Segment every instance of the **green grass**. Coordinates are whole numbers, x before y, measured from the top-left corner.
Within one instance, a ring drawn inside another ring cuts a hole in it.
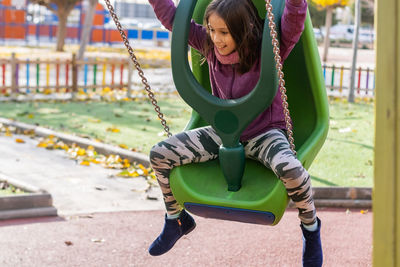
[[[2,186],[0,189],[0,197],[3,196],[8,196],[20,194],[24,194],[25,192],[22,190],[11,185],[8,185],[3,188]]]
[[[323,147],[313,163],[309,171],[312,176],[314,186],[363,186],[372,187],[373,183],[374,139],[374,107],[372,103],[361,103],[355,104],[331,101],[330,106],[330,128],[327,139]]]
[[[163,129],[152,105],[146,100],[141,100],[136,102],[90,102],[56,102],[2,103],[0,106],[0,116],[31,124],[37,124],[41,126],[68,133],[74,133],[78,135],[97,139],[103,142],[118,145],[123,144],[139,152],[148,153],[153,144],[154,144],[166,138],[162,135]],[[190,116],[191,110],[185,103],[175,98],[160,99],[159,104],[169,127],[171,132],[174,133],[181,131]],[[107,131],[107,128],[117,128],[119,132]]]
[[[160,134],[163,130],[159,120],[151,104],[147,100],[132,102],[68,102],[2,103],[0,107],[0,116],[32,124],[37,124],[59,131],[95,138],[107,143],[118,145],[123,144],[143,153],[148,153],[152,145],[166,138]],[[327,140],[310,169],[313,180],[313,186],[373,186],[373,147],[374,119],[373,104],[367,103],[352,104],[341,101],[331,101],[330,106],[330,129]],[[190,108],[181,100],[177,98],[168,98],[158,100],[172,133],[177,133],[183,129],[190,116]],[[106,130],[111,127],[117,127],[121,132],[115,133]]]

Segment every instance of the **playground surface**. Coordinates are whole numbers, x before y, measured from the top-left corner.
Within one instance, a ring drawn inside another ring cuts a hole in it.
[[[52,194],[59,216],[0,221],[0,266],[192,266],[301,266],[301,233],[296,210],[289,208],[278,225],[273,227],[201,218],[195,216],[197,227],[190,235],[183,237],[168,254],[158,257],[151,257],[147,252],[147,248],[162,229],[164,212],[161,197],[154,198],[156,191],[150,199],[143,190],[144,180],[110,178],[115,170],[106,169],[99,166],[81,166],[72,161],[61,151],[50,151],[36,147],[35,139],[16,135],[12,137],[0,136],[1,153],[0,158],[1,173],[45,189]],[[325,266],[371,266],[372,244],[372,213],[364,210],[328,209],[319,208],[318,215],[322,221],[322,239],[325,256]],[[22,144],[12,141],[16,138],[24,138],[26,143]]]
[[[289,209],[277,226],[263,226],[195,217],[198,227],[189,235],[182,238],[171,251],[162,256],[152,257],[147,252],[147,248],[161,230],[163,223],[163,211],[135,211],[108,213],[100,213],[65,217],[33,219],[23,219],[0,222],[0,266],[153,266],[291,266],[301,266],[301,255],[302,243],[297,211]],[[372,213],[363,214],[356,210],[349,211],[333,209],[319,209],[318,214],[322,222],[322,241],[324,253],[324,266],[340,267],[371,266],[372,244]]]

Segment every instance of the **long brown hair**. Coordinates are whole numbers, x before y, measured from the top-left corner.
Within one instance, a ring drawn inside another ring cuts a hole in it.
[[[263,21],[259,16],[256,8],[251,0],[213,0],[208,6],[205,12],[203,25],[207,28],[208,33],[208,21],[211,14],[215,13],[224,20],[232,37],[236,44],[236,50],[239,55],[239,63],[237,69],[238,72],[242,74],[250,70],[256,61],[260,56],[260,52],[263,28]],[[203,54],[207,56],[214,46],[209,33],[204,46]]]

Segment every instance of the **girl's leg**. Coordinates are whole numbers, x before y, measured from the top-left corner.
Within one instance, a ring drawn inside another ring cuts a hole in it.
[[[152,167],[155,172],[157,179],[162,191],[167,212],[170,216],[179,213],[182,209],[175,199],[170,189],[169,178],[170,173],[173,167],[195,162],[203,162],[218,158],[218,152],[221,140],[216,133],[211,127],[204,127],[176,134],[157,144],[150,150],[150,162]]]
[[[310,177],[308,173],[290,149],[288,141],[283,131],[275,129],[256,137],[249,141],[244,143],[246,155],[259,161],[273,170],[276,175],[282,180],[290,197],[298,209],[299,213],[299,217],[302,222],[301,227],[303,235],[303,252],[302,261],[304,267],[318,267],[322,266],[323,260],[323,255],[320,236],[321,221],[316,216],[314,202],[312,197]]]
[[[169,181],[169,176],[172,168],[174,167],[193,162],[204,162],[218,157],[218,152],[221,141],[214,131],[211,127],[206,127],[180,133],[171,137],[164,141],[159,143],[152,148],[150,154],[150,160],[152,168],[155,172],[162,191],[167,212],[165,219],[164,227],[161,233],[149,247],[149,253],[154,256],[162,255],[171,249],[178,240],[184,235],[188,234],[194,229],[196,225],[192,217],[181,208],[175,199],[171,191]]]
[[[301,163],[292,152],[286,136],[281,130],[273,129],[262,135],[256,137],[244,143],[245,147],[246,155],[251,158],[256,159],[272,170],[282,181],[290,197],[299,211],[299,217],[304,225],[310,225],[316,223],[316,213],[312,193],[310,177],[308,173],[304,168]]]

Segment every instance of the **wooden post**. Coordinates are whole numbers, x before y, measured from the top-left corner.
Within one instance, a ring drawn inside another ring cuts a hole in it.
[[[400,49],[400,4],[398,0],[376,0],[375,5],[375,28],[377,36],[376,43],[376,111],[374,179],[373,210],[373,266],[400,267]]]
[[[130,57],[128,57],[128,77],[127,92],[127,96],[130,100],[131,96],[132,84],[133,66],[133,63]]]
[[[76,94],[78,91],[78,66],[76,60],[76,55],[74,52],[72,55],[71,67],[72,65],[72,99],[74,99],[76,98]]]
[[[17,68],[16,55],[17,54],[13,53],[11,55],[11,94],[12,96],[16,94],[18,89],[17,86]]]

